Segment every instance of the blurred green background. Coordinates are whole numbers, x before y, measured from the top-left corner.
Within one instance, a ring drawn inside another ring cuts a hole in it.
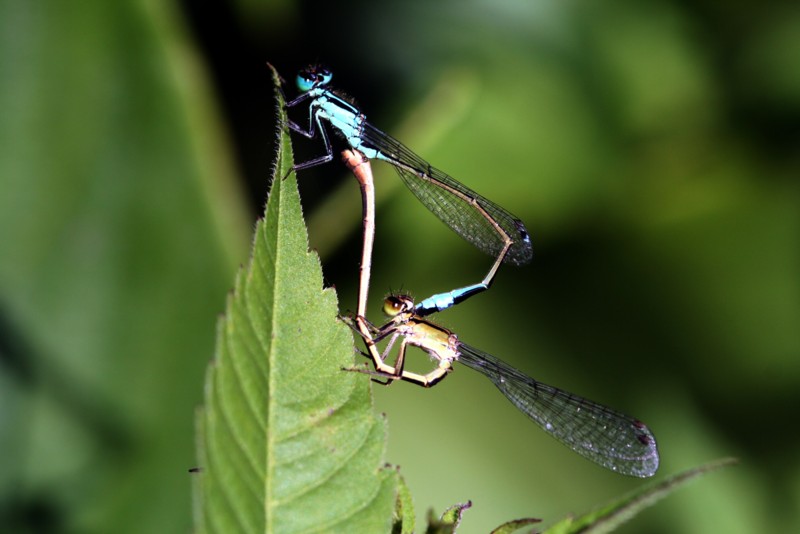
[[[273,91],[265,63],[270,60],[289,81],[308,62],[322,61],[335,72],[335,85],[355,98],[370,120],[445,171],[523,218],[532,234],[535,256],[529,267],[503,267],[491,291],[438,318],[469,343],[502,358],[536,377],[646,420],[659,439],[663,476],[723,456],[738,456],[742,464],[700,480],[637,518],[625,532],[787,532],[800,530],[800,431],[795,419],[800,395],[800,5],[786,1],[758,7],[712,2],[561,1],[267,2],[50,1],[0,0],[0,469],[0,530],[11,532],[187,532],[192,528],[189,468],[194,465],[193,412],[201,400],[203,373],[213,351],[215,323],[238,265],[246,261],[251,229],[265,202],[276,137]],[[420,512],[472,499],[462,532],[484,532],[505,520],[531,515],[549,520],[598,505],[641,484],[595,467],[549,438],[519,413],[483,378],[461,368],[432,391],[401,384],[376,390],[378,408],[390,417],[388,462],[399,464]],[[492,263],[428,214],[385,165],[374,165],[380,199],[371,309],[376,322],[382,295],[400,287],[420,297],[479,280]],[[356,184],[337,163],[303,172],[300,182],[313,247],[321,252],[327,282],[338,287],[342,310],[355,308],[360,206]],[[298,160],[320,153],[320,143],[298,143]],[[424,371],[431,363],[418,356],[409,365]]]

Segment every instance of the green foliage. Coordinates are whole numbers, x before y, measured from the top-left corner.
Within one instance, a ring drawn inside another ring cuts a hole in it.
[[[654,504],[659,500],[685,485],[694,479],[710,472],[737,463],[732,459],[724,459],[700,466],[672,476],[662,481],[652,482],[642,486],[630,494],[596,510],[577,517],[568,517],[546,529],[544,534],[569,534],[586,533],[599,534],[613,531],[645,508]]]
[[[514,520],[505,523],[496,528],[491,531],[491,534],[510,534],[518,531],[521,529],[540,522],[542,520],[535,518],[524,518],[520,519]]]
[[[397,498],[392,530],[393,534],[411,534],[415,531],[416,523],[416,516],[414,510],[412,497],[404,479],[398,476],[397,494]]]
[[[198,416],[200,458],[198,527],[201,532],[377,532],[389,530],[395,499],[396,471],[381,468],[385,443],[385,421],[374,416],[368,379],[364,375],[341,371],[353,364],[352,336],[347,326],[337,320],[338,306],[334,290],[323,288],[321,267],[317,254],[309,251],[294,174],[283,180],[292,168],[291,144],[284,128],[264,219],[257,224],[250,264],[240,272],[219,328],[216,356],[208,371],[204,408]]]
[[[190,528],[190,482],[186,469],[196,464],[192,413],[202,401],[202,379],[214,347],[214,326],[239,264],[247,259],[247,242],[267,187],[274,103],[262,62],[270,58],[290,73],[307,61],[321,60],[336,70],[335,84],[358,100],[369,119],[442,169],[522,217],[532,234],[537,257],[526,269],[502,268],[490,294],[441,318],[466,339],[545,381],[639,416],[654,429],[667,474],[735,451],[742,467],[723,471],[659,504],[620,531],[703,533],[796,532],[800,526],[799,430],[788,424],[800,399],[800,330],[798,172],[800,9],[796,3],[761,8],[700,0],[536,2],[338,2],[325,8],[289,0],[269,5],[248,0],[224,4],[86,0],[77,10],[70,3],[1,0],[0,10],[0,350],[0,524],[14,532],[187,532]],[[474,500],[461,531],[487,532],[507,517],[559,517],[639,484],[583,462],[528,423],[482,378],[457,370],[443,385],[425,392],[410,387],[376,388],[377,409],[392,414],[388,458],[399,465],[418,502],[441,509],[451,502]],[[489,261],[442,227],[404,190],[389,166],[375,164],[379,226],[372,295],[403,285],[421,297],[482,276]],[[350,307],[355,293],[354,240],[341,245],[328,232],[354,238],[361,208],[351,179],[343,182],[340,197],[325,189],[336,171],[330,166],[303,175],[304,202],[318,224],[311,232],[312,247],[324,250],[325,279]],[[316,212],[320,194],[336,209]],[[251,202],[237,190],[249,179]],[[401,529],[413,523],[404,504]]]
[[[164,2],[112,2],[93,0],[77,4],[4,0],[0,4],[0,245],[0,524],[5,532],[187,532],[191,525],[191,484],[186,470],[194,464],[193,413],[201,398],[203,372],[214,345],[214,324],[249,235],[249,224],[225,149],[215,134],[221,127],[202,70],[192,71],[192,53],[175,54],[174,44],[182,39],[181,26]]]
[[[432,509],[428,511],[426,534],[454,534],[460,525],[464,515],[472,506],[470,502],[456,504],[450,507],[437,519],[435,517]]]

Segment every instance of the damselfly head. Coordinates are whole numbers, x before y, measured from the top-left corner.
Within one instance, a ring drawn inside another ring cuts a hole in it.
[[[306,92],[316,87],[327,85],[331,81],[332,77],[331,71],[321,65],[310,65],[298,73],[296,82],[298,89],[302,92]]]
[[[406,313],[414,309],[414,302],[410,295],[390,295],[384,300],[383,311],[388,317],[395,317],[403,313]]]

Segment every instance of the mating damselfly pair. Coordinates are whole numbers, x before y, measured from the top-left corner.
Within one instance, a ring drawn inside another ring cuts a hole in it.
[[[523,265],[532,259],[531,238],[521,220],[431,165],[395,139],[371,125],[353,102],[330,88],[332,72],[320,66],[310,66],[299,73],[296,81],[300,94],[286,104],[287,109],[308,104],[308,127],[289,120],[289,128],[309,138],[321,137],[325,150],[323,155],[293,166],[294,172],[333,160],[333,148],[327,128],[331,128],[347,142],[346,162],[359,180],[364,204],[364,242],[357,314],[345,319],[363,338],[375,369],[369,373],[388,382],[403,380],[427,387],[435,385],[452,369],[452,362],[458,361],[488,377],[514,405],[551,435],[576,452],[604,467],[626,475],[648,477],[656,473],[659,458],[654,435],[642,422],[604,406],[537,381],[490,355],[461,342],[454,333],[431,322],[425,317],[450,307],[488,289],[502,263]],[[434,295],[416,303],[407,295],[389,295],[383,309],[391,318],[385,325],[375,326],[366,319],[371,251],[374,237],[374,191],[369,166],[362,164],[367,160],[382,160],[392,165],[404,183],[428,209],[464,239],[496,258],[488,273],[480,282]],[[413,373],[404,368],[407,346],[419,347],[439,363],[436,369],[426,374]],[[387,363],[391,349],[399,341],[398,354],[393,365]],[[381,352],[375,343],[389,339],[387,347]]]

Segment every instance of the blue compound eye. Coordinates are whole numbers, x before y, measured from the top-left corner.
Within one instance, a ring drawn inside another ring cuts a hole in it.
[[[307,68],[299,72],[296,81],[298,89],[302,92],[306,92],[316,87],[327,85],[332,78],[332,73],[327,69],[321,66],[316,65]]]
[[[302,71],[297,75],[296,82],[297,88],[302,92],[306,92],[310,90],[314,85],[316,78],[306,71]]]

